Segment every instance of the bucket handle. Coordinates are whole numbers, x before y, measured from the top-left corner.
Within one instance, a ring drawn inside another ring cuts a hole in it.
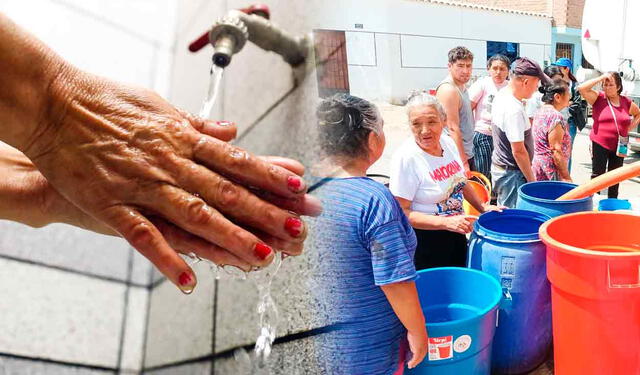
[[[609,261],[607,265],[607,275],[609,288],[616,289],[633,289],[640,288],[640,264],[636,263],[635,266],[635,273],[630,266],[629,261]]]

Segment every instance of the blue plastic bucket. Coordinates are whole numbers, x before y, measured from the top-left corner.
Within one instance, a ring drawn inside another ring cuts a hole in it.
[[[471,269],[455,267],[444,267],[419,271],[416,285],[425,318],[429,340],[429,351],[422,363],[415,368],[407,371],[408,374],[431,375],[453,375],[468,374],[481,375],[490,373],[491,345],[495,331],[498,306],[501,300],[502,291],[497,281],[485,273]]]
[[[598,207],[598,211],[610,211],[623,210],[627,210],[631,209],[631,203],[625,199],[608,198],[600,201]]]
[[[578,186],[575,184],[558,181],[539,181],[524,184],[519,188],[516,208],[538,212],[545,214],[552,218],[558,216],[569,213],[593,210],[593,202],[592,197],[582,198],[583,199],[556,201],[556,199]]]
[[[538,366],[546,359],[552,340],[550,285],[546,277],[545,245],[540,240],[538,234],[539,227],[550,217],[542,213],[516,209],[509,209],[502,212],[491,212],[483,214],[476,222],[470,239],[468,262],[470,267],[484,271],[500,282],[505,301],[501,304],[498,325],[493,345],[492,372],[502,374],[518,374],[527,372]]]

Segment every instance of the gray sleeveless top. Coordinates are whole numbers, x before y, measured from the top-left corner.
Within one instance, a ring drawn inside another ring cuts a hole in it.
[[[440,83],[436,89],[436,91],[444,84],[451,84],[459,93],[461,101],[461,106],[459,110],[459,125],[462,136],[464,152],[471,159],[474,155],[473,148],[474,126],[474,121],[471,103],[467,90],[461,91],[455,84],[450,77],[448,77]]]

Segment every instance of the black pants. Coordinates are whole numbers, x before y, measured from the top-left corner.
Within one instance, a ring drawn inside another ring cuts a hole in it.
[[[605,171],[611,171],[620,167],[623,165],[624,158],[617,156],[615,151],[611,151],[605,148],[596,142],[592,142],[592,173],[591,178],[594,178],[605,173]],[[608,198],[618,198],[619,184],[611,186],[608,190]]]
[[[417,270],[438,267],[466,267],[467,255],[467,240],[465,235],[444,230],[425,230],[415,229],[418,244],[415,255],[414,260]]]
[[[477,171],[477,168],[475,166],[475,162],[474,157],[471,158],[467,160],[467,161],[469,165],[470,170],[473,171]]]

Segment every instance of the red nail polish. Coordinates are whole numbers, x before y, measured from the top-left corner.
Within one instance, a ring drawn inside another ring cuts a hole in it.
[[[290,217],[286,219],[285,224],[285,229],[290,235],[294,237],[298,237],[302,232],[302,226],[303,224],[301,220],[297,218],[293,217]]]
[[[216,125],[224,127],[230,126],[234,124],[233,122],[227,121],[216,121]]]
[[[298,192],[303,189],[302,188],[302,182],[301,178],[294,176],[289,176],[287,179],[287,183],[290,190],[294,192]]]
[[[261,243],[257,243],[255,246],[254,251],[255,255],[260,259],[263,260],[265,259],[271,254],[272,250],[270,247],[265,244]]]
[[[185,286],[191,283],[192,283],[193,279],[190,273],[188,272],[182,272],[184,273],[180,274],[178,281],[179,281],[180,286]]]

